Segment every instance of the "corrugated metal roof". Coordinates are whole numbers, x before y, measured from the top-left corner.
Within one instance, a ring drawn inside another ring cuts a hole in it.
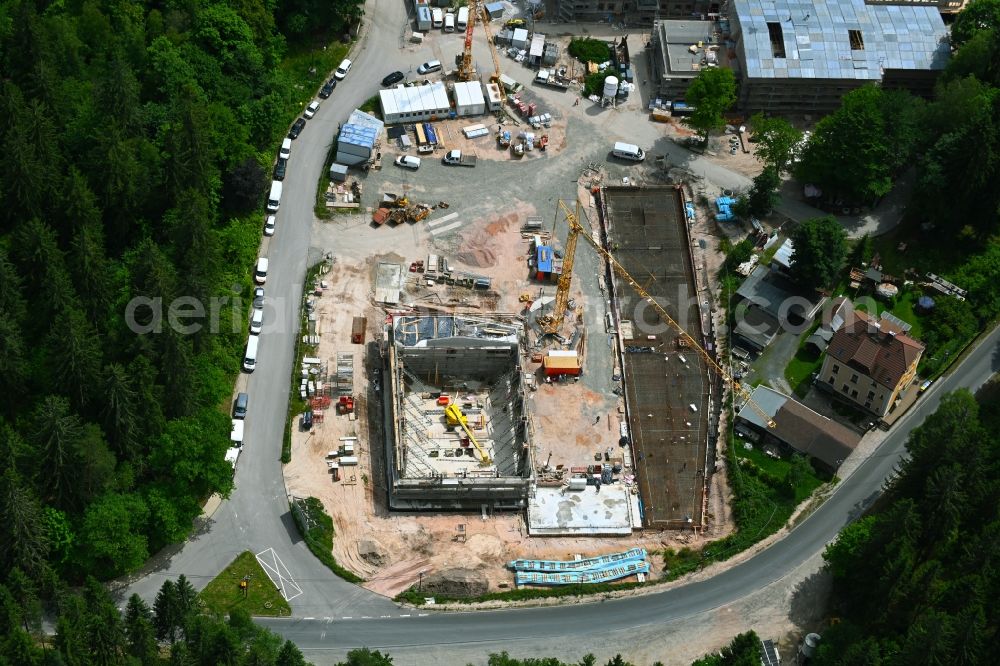
[[[384,117],[392,117],[404,113],[420,113],[435,112],[446,113],[449,108],[449,103],[446,89],[442,82],[437,82],[429,85],[393,88],[379,91],[379,95]]]
[[[867,5],[863,0],[734,0],[733,5],[742,36],[742,57],[747,75],[751,78],[795,78],[881,80],[883,70],[939,70],[944,68],[949,58],[948,33],[937,7],[931,6]],[[779,25],[785,58],[775,58],[768,23]],[[860,39],[853,49],[851,31]]]
[[[773,418],[789,399],[789,397],[764,385],[758,385],[754,390],[750,399],[763,411]],[[750,404],[745,404],[738,413],[739,417],[760,427],[767,429],[768,425],[760,414]]]

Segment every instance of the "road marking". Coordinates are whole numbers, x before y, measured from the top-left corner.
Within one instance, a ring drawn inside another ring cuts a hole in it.
[[[373,619],[373,617],[371,616],[362,616],[361,615],[362,619]]]
[[[429,615],[428,613],[422,613],[418,614],[418,617],[425,617]]]
[[[458,212],[454,212],[439,218],[437,218],[429,222],[428,222],[427,226],[434,227],[456,218],[458,217]]]
[[[353,617],[351,616],[345,616],[341,619],[348,620],[353,619]]]
[[[430,231],[431,235],[435,235],[443,233],[459,227],[464,223],[461,221],[457,221],[443,227],[434,228]]]
[[[304,593],[294,580],[288,570],[271,547],[256,554],[256,558],[273,584],[279,589],[286,601],[291,601]]]
[[[400,617],[411,617],[411,615],[409,614],[401,614]]]
[[[312,617],[304,617],[303,620],[313,620],[316,618]]]
[[[389,615],[381,615],[380,617],[381,619],[390,618],[393,616]]]
[[[324,629],[321,633],[321,637],[320,635],[321,640],[325,640],[326,635],[326,631]]]

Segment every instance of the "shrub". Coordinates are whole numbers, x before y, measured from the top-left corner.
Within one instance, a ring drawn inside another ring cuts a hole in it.
[[[338,576],[347,581],[355,584],[364,580],[338,564],[332,553],[332,545],[334,534],[333,519],[326,513],[320,501],[314,497],[303,498],[296,498],[290,502],[290,508],[295,522],[307,545],[312,553]]]
[[[592,38],[581,38],[577,39],[572,39],[568,48],[570,55],[585,63],[587,62],[602,63],[610,60],[611,52],[609,45],[604,41]]]

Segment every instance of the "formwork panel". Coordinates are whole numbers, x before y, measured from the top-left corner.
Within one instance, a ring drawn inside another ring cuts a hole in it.
[[[619,319],[632,321],[632,339],[623,340],[623,364],[628,418],[643,509],[643,526],[655,528],[677,528],[701,524],[705,483],[705,457],[707,444],[710,383],[706,364],[698,354],[679,345],[679,336],[621,279],[614,280]],[[605,190],[606,224],[609,245],[616,259],[699,344],[704,344],[681,193],[671,187],[648,188],[609,188]]]

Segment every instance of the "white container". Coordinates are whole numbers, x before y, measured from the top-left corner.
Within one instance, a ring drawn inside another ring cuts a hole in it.
[[[587,478],[571,478],[569,481],[568,490],[573,491],[582,491],[586,489],[587,483]]]
[[[354,456],[343,456],[339,458],[339,462],[340,466],[354,466],[358,465],[358,458]]]

